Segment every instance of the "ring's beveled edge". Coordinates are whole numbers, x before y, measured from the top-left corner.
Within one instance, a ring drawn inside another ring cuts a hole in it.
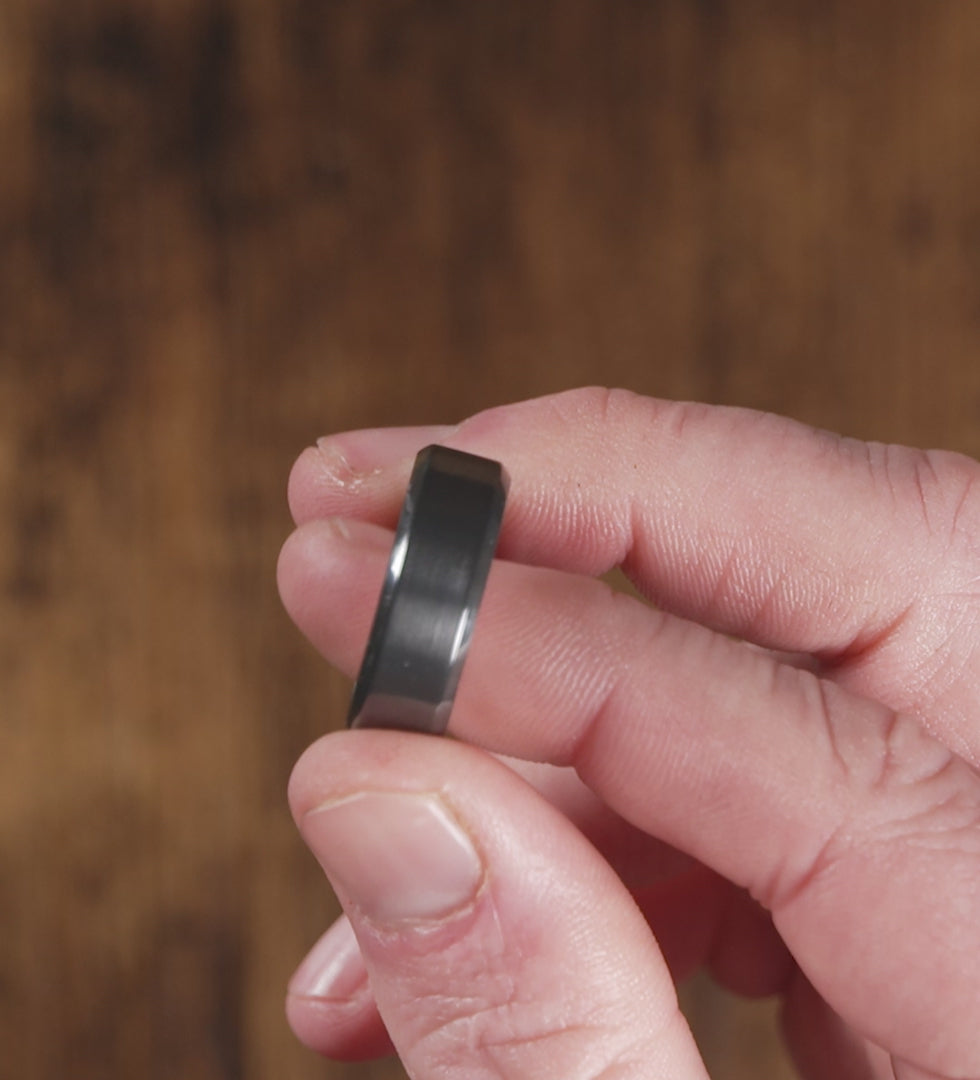
[[[398,589],[417,498],[423,478],[429,467],[430,458],[424,449],[416,458],[400,513],[380,595],[375,610],[366,648],[352,694],[347,717],[347,727],[354,727],[364,707],[386,635],[386,629]]]

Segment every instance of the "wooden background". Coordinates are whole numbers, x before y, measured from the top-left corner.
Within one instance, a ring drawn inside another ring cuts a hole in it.
[[[852,434],[980,452],[980,3],[961,0],[426,2],[280,0],[0,0],[0,1073],[23,1080],[396,1077],[397,1066],[328,1066],[294,1044],[281,1016],[282,989],[293,966],[333,913],[333,900],[288,820],[283,788],[303,746],[341,720],[347,693],[281,614],[273,583],[276,552],[289,527],[283,492],[291,459],[320,433],[358,425],[456,419],[487,405],[589,382],[780,410]],[[770,1006],[743,1010],[697,986],[689,1005],[717,1078],[786,1076],[769,1035]]]

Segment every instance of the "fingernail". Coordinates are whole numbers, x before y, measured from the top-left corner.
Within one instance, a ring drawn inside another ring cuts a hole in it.
[[[367,974],[353,930],[348,919],[341,916],[317,942],[297,969],[289,983],[288,992],[294,996],[309,997],[327,1000],[348,1000],[367,980]]]
[[[455,430],[452,426],[436,426],[366,429],[341,433],[319,439],[316,445],[332,473],[346,473],[351,476],[371,474],[405,459],[412,459],[421,448],[431,443],[443,441]]]
[[[437,795],[390,792],[363,792],[329,803],[307,814],[301,823],[302,834],[336,889],[369,919],[379,924],[441,919],[473,901],[484,875],[482,862],[464,829]]]

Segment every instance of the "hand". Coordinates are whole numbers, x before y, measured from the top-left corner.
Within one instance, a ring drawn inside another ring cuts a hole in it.
[[[702,964],[740,993],[782,995],[787,1042],[806,1077],[976,1078],[980,1065],[980,464],[956,455],[870,445],[815,431],[773,416],[585,390],[488,411],[456,427],[355,432],[331,437],[301,456],[290,479],[290,502],[298,527],[280,557],[280,589],[291,616],[332,663],[353,675],[363,650],[414,451],[432,441],[502,460],[512,476],[504,529],[451,722],[452,741],[378,730],[334,733],[313,746],[296,766],[289,795],[299,827],[333,884],[347,915],[320,941],[293,980],[287,1011],[298,1036],[324,1053],[353,1059],[397,1050],[412,1077],[668,1077],[689,1080],[706,1074],[677,1003],[673,981]],[[653,607],[591,579],[619,565]]]

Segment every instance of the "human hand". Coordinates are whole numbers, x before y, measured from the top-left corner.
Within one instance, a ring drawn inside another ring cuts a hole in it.
[[[290,504],[298,525],[280,559],[280,590],[291,616],[330,661],[352,675],[362,654],[414,452],[433,441],[503,461],[511,476],[509,508],[449,729],[459,742],[379,730],[335,733],[317,742],[298,763],[289,788],[294,816],[346,910],[294,977],[287,1012],[300,1038],[328,1055],[356,1058],[397,1050],[412,1077],[667,1077],[689,1080],[706,1074],[676,1001],[674,981],[702,964],[739,993],[782,995],[786,1039],[806,1077],[977,1078],[980,1069],[980,464],[956,455],[868,445],[760,414],[584,390],[485,412],[453,428],[399,429],[341,434],[302,454],[290,479]],[[655,608],[591,579],[619,565]]]

